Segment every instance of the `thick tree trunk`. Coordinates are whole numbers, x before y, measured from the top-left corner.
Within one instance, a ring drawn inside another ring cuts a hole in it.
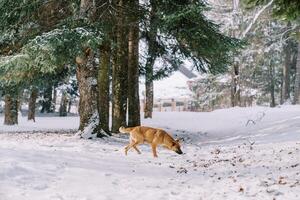
[[[298,48],[297,48],[298,50],[297,55],[296,68],[295,83],[294,100],[293,104],[300,104],[300,41],[298,44]]]
[[[80,117],[80,121],[79,130],[83,132],[91,121],[91,117],[97,112],[97,98],[96,75],[96,68],[94,56],[90,48],[86,48],[84,51],[84,56],[80,57],[76,57],[76,65],[77,63],[76,71],[76,75],[78,83],[79,97],[79,105],[78,112]],[[79,14],[81,18],[89,17],[90,12],[93,10],[93,0],[80,0],[80,10]]]
[[[53,111],[52,100],[52,86],[48,86],[44,91],[42,106],[41,113],[45,113],[44,112],[48,113],[52,113],[54,110]]]
[[[130,21],[132,25],[131,25],[129,29],[128,48],[128,126],[133,127],[131,126],[136,126],[140,125],[140,111],[139,88],[139,29],[138,18],[134,16],[131,17],[132,21]],[[138,0],[132,0],[130,1],[131,5],[130,7],[134,9],[135,11],[138,6]]]
[[[290,99],[290,70],[292,62],[292,52],[291,50],[292,46],[290,41],[287,41],[287,45],[286,43],[284,50],[285,58],[283,69],[282,87],[282,94],[281,105]]]
[[[113,69],[112,92],[113,96],[112,107],[112,132],[118,132],[120,126],[126,126],[126,118],[127,96],[127,72],[128,68],[127,64],[127,56],[126,54],[128,49],[127,45],[128,45],[125,32],[126,32],[126,28],[124,26],[125,22],[124,9],[124,0],[118,0],[117,18],[116,37],[116,52],[113,64]]]
[[[38,95],[38,89],[34,87],[33,87],[30,95],[28,107],[28,118],[29,122],[31,119],[34,123],[35,121],[35,114],[36,106],[36,102]]]
[[[104,42],[100,47],[100,64],[98,72],[97,82],[98,86],[98,109],[99,119],[98,132],[97,137],[102,137],[101,131],[103,130],[106,134],[110,134],[109,127],[109,96],[110,96],[109,92],[110,80],[109,82],[110,68],[110,59],[111,47],[109,43],[110,42]]]
[[[146,61],[145,72],[146,70],[145,81],[145,103],[144,118],[152,118],[153,106],[153,67],[157,56],[156,43],[157,30],[156,19],[155,17],[157,9],[156,8],[156,1],[152,0],[150,0],[151,4],[150,23],[150,28],[147,39],[148,47],[148,56]]]
[[[96,101],[97,97],[97,90],[94,82],[96,82],[94,57],[92,54],[90,49],[86,49],[84,58],[77,57],[76,60],[77,65],[76,72],[77,79],[78,83],[79,95],[79,110],[78,110],[80,118],[80,122],[79,131],[83,131],[85,127],[89,124],[90,118],[91,118],[93,114],[97,112],[97,105]]]
[[[18,124],[18,98],[8,94],[6,94],[5,97],[5,111],[4,124],[7,125],[13,125]]]
[[[62,93],[60,105],[59,112],[59,116],[67,116],[67,110],[68,100],[67,93],[64,89],[62,92]]]
[[[123,38],[121,41],[121,49],[124,49],[122,50],[121,65],[122,65],[121,76],[120,75],[122,88],[121,91],[121,100],[122,110],[121,115],[122,125],[128,126],[127,125],[127,119],[128,95],[128,81],[129,83],[128,76],[128,41],[129,29],[126,25],[124,28],[123,26],[123,32],[122,36]],[[125,4],[124,7],[127,7]],[[124,22],[122,23],[126,23],[128,22]],[[124,17],[126,20],[125,16]]]

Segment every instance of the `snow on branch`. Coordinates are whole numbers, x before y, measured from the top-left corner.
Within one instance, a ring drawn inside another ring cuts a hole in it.
[[[244,38],[251,29],[252,27],[256,22],[259,17],[266,9],[272,5],[273,1],[274,0],[271,0],[271,1],[259,10],[255,15],[253,19],[250,24],[249,24],[245,30],[242,34],[241,38]]]

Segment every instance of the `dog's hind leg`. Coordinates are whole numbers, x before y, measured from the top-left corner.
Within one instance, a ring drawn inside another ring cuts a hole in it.
[[[154,157],[158,157],[157,154],[156,149],[157,145],[155,144],[150,145],[152,146],[152,150],[153,154]]]

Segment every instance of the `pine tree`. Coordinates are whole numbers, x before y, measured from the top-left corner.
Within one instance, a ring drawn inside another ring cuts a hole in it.
[[[149,16],[149,30],[146,34],[146,40],[148,45],[148,49],[146,62],[145,67],[145,100],[144,118],[152,118],[153,104],[153,97],[154,87],[153,89],[154,74],[153,70],[155,61],[158,56],[157,54],[158,50],[157,40],[158,26],[159,20],[158,22],[157,9],[157,4],[158,2],[154,0],[151,0],[150,3],[151,8]]]
[[[128,45],[127,39],[128,33],[128,27],[126,27],[127,19],[128,21],[126,14],[125,16],[126,1],[122,0],[117,0],[117,9],[116,13],[117,19],[117,23],[115,28],[116,32],[115,41],[115,48],[113,56],[114,56],[113,60],[112,79],[112,125],[111,132],[118,132],[119,127],[127,125],[126,121],[127,103],[127,83],[128,73],[127,75],[128,67],[128,59],[127,55]]]
[[[165,77],[174,71],[178,70],[182,60],[186,59],[190,60],[198,71],[215,73],[221,73],[225,72],[232,61],[231,58],[236,48],[240,46],[240,42],[233,38],[225,36],[219,32],[219,26],[208,20],[204,14],[208,9],[207,4],[202,1],[162,1],[152,0],[148,6],[149,22],[145,22],[146,26],[143,36],[148,45],[148,52],[146,56],[145,66],[143,71],[146,76],[146,104],[145,117],[151,116],[153,93],[151,89],[153,80]],[[159,59],[165,64],[158,69],[154,69],[155,61]]]
[[[140,33],[139,24],[139,19],[137,13],[139,13],[139,4],[138,0],[131,0],[129,3],[129,8],[131,9],[129,12],[129,21],[130,27],[129,25],[128,42],[128,98],[128,126],[132,127],[140,125],[140,110],[139,87],[139,31]]]
[[[121,125],[127,126],[126,113],[128,108],[128,125],[133,126],[140,124],[138,87],[139,65],[138,45],[140,28],[138,23],[143,23],[149,19],[147,13],[148,7],[143,4],[139,4],[138,0],[126,1],[122,0],[102,1],[83,0],[79,1],[66,1],[62,0],[49,2],[35,1],[28,6],[24,1],[18,0],[11,4],[7,1],[2,1],[3,10],[9,10],[9,17],[4,12],[0,17],[4,21],[0,26],[0,30],[5,37],[0,40],[1,54],[4,56],[0,58],[0,79],[3,86],[17,85],[19,90],[35,86],[40,89],[48,87],[46,94],[47,99],[51,102],[53,87],[58,85],[65,77],[76,75],[77,79],[80,98],[79,102],[80,128],[82,132],[97,112],[99,117],[99,127],[94,127],[99,136],[103,136],[102,131],[109,132],[108,122],[109,114],[109,87],[110,71],[112,71],[112,131],[116,133]],[[234,48],[239,45],[237,40],[221,35],[217,26],[206,19],[203,14],[206,8],[202,2],[186,1],[154,1],[150,3],[157,5],[157,10],[153,14],[157,20],[156,31],[153,35],[155,48],[150,55],[153,72],[148,78],[152,80],[166,76],[178,68],[181,59],[192,59],[199,70],[215,72],[225,71]],[[155,60],[159,58],[165,60],[168,64],[158,69],[153,68]],[[15,31],[16,24],[21,27],[23,35],[19,37],[6,37]],[[111,17],[102,17],[107,9],[102,9],[107,7]],[[38,24],[38,27],[27,27],[28,24]],[[96,58],[100,54],[99,65]],[[54,82],[48,81],[56,77]],[[45,81],[49,84],[40,84]],[[202,48],[204,43],[207,48]],[[14,9],[18,4],[18,9]]]
[[[111,57],[111,48],[110,41],[104,41],[100,47],[100,65],[99,67],[97,80],[98,86],[98,104],[99,122],[100,132],[102,130],[107,134],[111,133],[110,132],[109,125],[109,113],[110,107],[109,109],[110,93],[109,89],[110,83],[110,69],[111,65],[110,61]],[[99,138],[99,133],[98,136]]]

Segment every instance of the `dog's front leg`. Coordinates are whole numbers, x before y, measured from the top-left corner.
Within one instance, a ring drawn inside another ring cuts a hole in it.
[[[152,148],[153,155],[154,157],[158,157],[157,154],[156,150],[157,146],[156,144],[151,144]]]
[[[140,150],[136,147],[138,146],[136,145],[132,147],[138,152],[136,153],[141,154]]]
[[[127,155],[128,150],[138,144],[138,142],[131,141],[131,143],[125,147],[125,155]]]
[[[127,155],[127,153],[130,147],[130,144],[128,144],[125,148],[125,155]]]

